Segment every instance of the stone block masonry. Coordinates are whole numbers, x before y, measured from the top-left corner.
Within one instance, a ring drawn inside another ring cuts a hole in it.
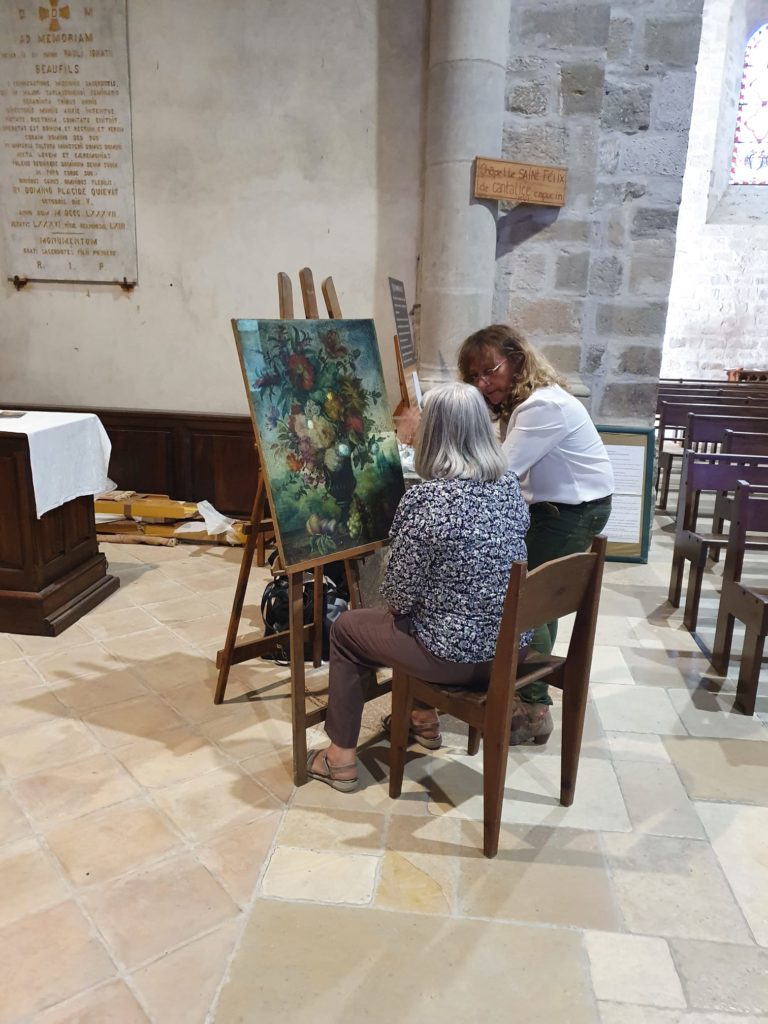
[[[652,0],[639,4],[523,0],[512,5],[502,150],[506,159],[566,166],[568,175],[565,206],[548,219],[539,217],[531,232],[499,232],[494,315],[518,326],[563,371],[590,388],[592,414],[597,420],[648,424],[652,419],[665,323],[700,32],[702,0]]]

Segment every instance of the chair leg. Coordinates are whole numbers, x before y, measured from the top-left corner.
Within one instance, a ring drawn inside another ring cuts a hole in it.
[[[681,598],[683,578],[686,560],[684,555],[673,552],[669,587],[668,594],[668,601],[671,606],[675,608],[679,607]]]
[[[392,714],[390,728],[390,771],[389,794],[391,798],[396,798],[401,795],[410,720],[413,701],[407,681],[394,675],[392,693]]]
[[[737,692],[734,708],[749,716],[754,715],[761,665],[765,642],[765,633],[757,629],[748,629],[745,635],[740,670],[737,687]]]
[[[567,680],[563,690],[561,769],[561,781],[560,802],[561,806],[571,806],[574,799],[587,700],[588,680],[586,678],[581,686],[569,686]]]
[[[713,518],[712,531],[715,534],[722,534],[723,532],[725,521],[722,511],[723,500],[727,499],[727,492],[718,492],[715,503]],[[719,561],[720,552],[718,547],[714,546],[709,556],[713,563]]]
[[[702,548],[697,553],[697,561],[691,559],[683,620],[684,627],[690,632],[694,632],[697,626],[698,614],[706,556],[706,548]]]
[[[718,675],[727,675],[730,659],[734,627],[735,617],[722,607],[723,599],[721,594],[721,607],[718,613],[715,635],[712,652],[711,663]]]
[[[488,858],[494,858],[498,851],[501,815],[505,785],[509,746],[509,726],[500,728],[497,722],[491,729],[487,729],[483,737],[483,777],[484,799],[484,855]]]
[[[670,484],[671,470],[671,457],[664,458],[664,452],[659,461],[659,467],[661,487],[661,492],[657,510],[661,511],[665,511],[667,507]]]
[[[473,756],[478,753],[482,732],[477,728],[469,726],[467,750],[468,755]]]

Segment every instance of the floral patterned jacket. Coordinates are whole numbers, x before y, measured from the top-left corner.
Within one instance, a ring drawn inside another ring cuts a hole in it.
[[[504,599],[512,563],[528,559],[524,539],[529,523],[529,513],[515,474],[507,471],[497,482],[433,479],[409,489],[400,501],[390,532],[391,555],[380,591],[394,612],[408,615],[422,644],[433,654],[451,662],[476,663],[491,660],[495,652]],[[530,643],[531,632],[521,635],[521,646]]]

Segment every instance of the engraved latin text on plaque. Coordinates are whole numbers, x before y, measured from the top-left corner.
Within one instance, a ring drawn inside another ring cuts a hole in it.
[[[97,0],[91,4],[51,1],[41,4],[16,0],[0,5],[0,214],[4,239],[1,267],[8,278],[88,282],[137,281],[137,270],[126,14],[126,0]]]

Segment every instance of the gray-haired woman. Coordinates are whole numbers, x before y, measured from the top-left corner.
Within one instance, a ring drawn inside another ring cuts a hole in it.
[[[355,755],[367,685],[377,667],[396,667],[441,684],[482,689],[487,686],[512,562],[526,560],[524,539],[530,518],[514,472],[506,470],[506,461],[492,427],[484,401],[477,389],[463,382],[436,387],[427,396],[416,440],[415,469],[425,482],[407,491],[400,503],[390,532],[391,554],[381,591],[390,606],[385,609],[359,609],[347,612],[335,622],[331,632],[328,709],[325,726],[332,745],[308,754],[308,775],[344,792],[354,790],[358,780]],[[442,745],[436,711],[422,706],[412,711],[412,738],[431,750]],[[521,646],[530,642],[530,633],[521,639]]]

